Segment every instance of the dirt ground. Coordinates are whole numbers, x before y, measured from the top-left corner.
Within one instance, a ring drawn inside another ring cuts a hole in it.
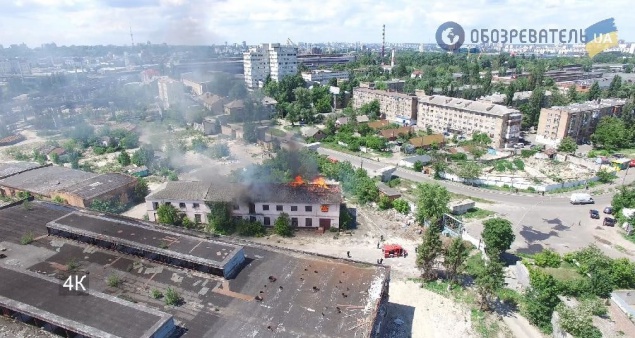
[[[17,322],[6,317],[0,316],[0,338],[50,338],[59,337],[36,327]]]

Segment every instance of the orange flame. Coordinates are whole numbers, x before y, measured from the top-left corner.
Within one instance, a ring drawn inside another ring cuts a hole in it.
[[[327,189],[329,188],[326,182],[323,177],[316,177],[311,183],[312,185],[323,189]]]
[[[296,176],[293,182],[290,183],[291,185],[295,187],[300,186],[304,184],[304,182],[301,176]]]

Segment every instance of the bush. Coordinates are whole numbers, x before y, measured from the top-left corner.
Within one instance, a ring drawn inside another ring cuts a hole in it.
[[[456,153],[454,154],[449,154],[448,157],[450,160],[455,161],[466,161],[467,159],[467,154],[463,153]]]
[[[280,236],[287,237],[291,237],[293,234],[293,230],[290,223],[289,215],[285,213],[281,213],[274,223],[274,233],[275,233]]]
[[[157,299],[159,299],[164,296],[163,295],[162,292],[157,289],[153,289],[151,293],[152,298]]]
[[[417,172],[421,172],[422,171],[424,166],[422,162],[420,161],[416,161],[413,166],[413,170]]]
[[[511,289],[505,288],[500,288],[496,293],[496,294],[500,300],[502,302],[511,306],[516,307],[522,302],[522,295],[520,294],[516,291]]]
[[[115,288],[120,286],[122,281],[121,280],[119,276],[115,274],[112,274],[108,276],[107,281],[107,285],[111,287],[115,287]]]
[[[592,293],[590,282],[585,278],[581,278],[577,279],[563,281],[560,281],[558,286],[561,294],[567,296],[576,297],[587,296]]]
[[[521,152],[521,157],[526,158],[528,158],[533,156],[538,152],[535,150],[522,149]]]
[[[171,306],[177,306],[181,304],[182,300],[180,296],[177,291],[170,287],[168,287],[165,294],[164,298],[165,300],[165,304]]]
[[[408,214],[410,211],[410,204],[405,200],[400,198],[393,201],[393,208],[399,212],[403,214]]]
[[[27,245],[33,242],[34,240],[34,236],[32,232],[30,231],[26,233],[21,237],[20,242],[23,245]]]
[[[378,204],[378,208],[381,210],[385,210],[389,209],[393,207],[393,203],[391,199],[389,197],[385,196],[382,195],[379,199]]]
[[[265,228],[260,222],[241,219],[237,221],[236,229],[237,233],[241,236],[249,236],[260,237],[265,234]]]
[[[548,249],[541,252],[537,253],[534,257],[536,265],[542,267],[549,267],[558,268],[560,265],[562,260],[560,255],[552,250]]]

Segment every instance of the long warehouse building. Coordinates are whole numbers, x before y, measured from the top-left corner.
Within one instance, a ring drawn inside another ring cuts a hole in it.
[[[47,223],[47,234],[76,240],[93,245],[141,257],[175,266],[217,275],[228,278],[234,275],[245,260],[244,252],[242,247],[218,242],[174,232],[169,232],[142,222],[129,219],[115,219],[112,215],[107,218],[78,212],[74,212]]]
[[[25,322],[32,321],[51,332],[63,334],[68,337],[107,338],[169,338],[176,329],[172,315],[98,292],[89,291],[88,295],[65,295],[59,291],[63,281],[48,277],[26,270],[20,270],[4,265],[0,265],[0,310],[3,315],[13,317]]]

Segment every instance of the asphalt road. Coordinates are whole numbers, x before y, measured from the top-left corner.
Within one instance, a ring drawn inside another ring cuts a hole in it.
[[[569,201],[570,194],[554,195],[547,194],[543,196],[539,194],[518,193],[518,194],[473,187],[460,183],[441,180],[435,180],[428,175],[421,173],[415,172],[407,168],[397,168],[393,176],[395,176],[416,182],[434,182],[446,187],[450,192],[485,199],[491,201],[505,204],[524,205],[534,205],[539,203],[542,208],[560,208],[571,205]],[[373,171],[388,167],[394,167],[394,165],[372,160],[325,148],[320,147],[317,151],[321,154],[328,156],[339,161],[348,161],[355,167]],[[598,206],[610,205],[613,194],[594,195],[594,199]],[[632,172],[627,176],[626,183],[632,182],[635,178],[635,172]],[[621,175],[620,179],[615,182],[621,182]]]

